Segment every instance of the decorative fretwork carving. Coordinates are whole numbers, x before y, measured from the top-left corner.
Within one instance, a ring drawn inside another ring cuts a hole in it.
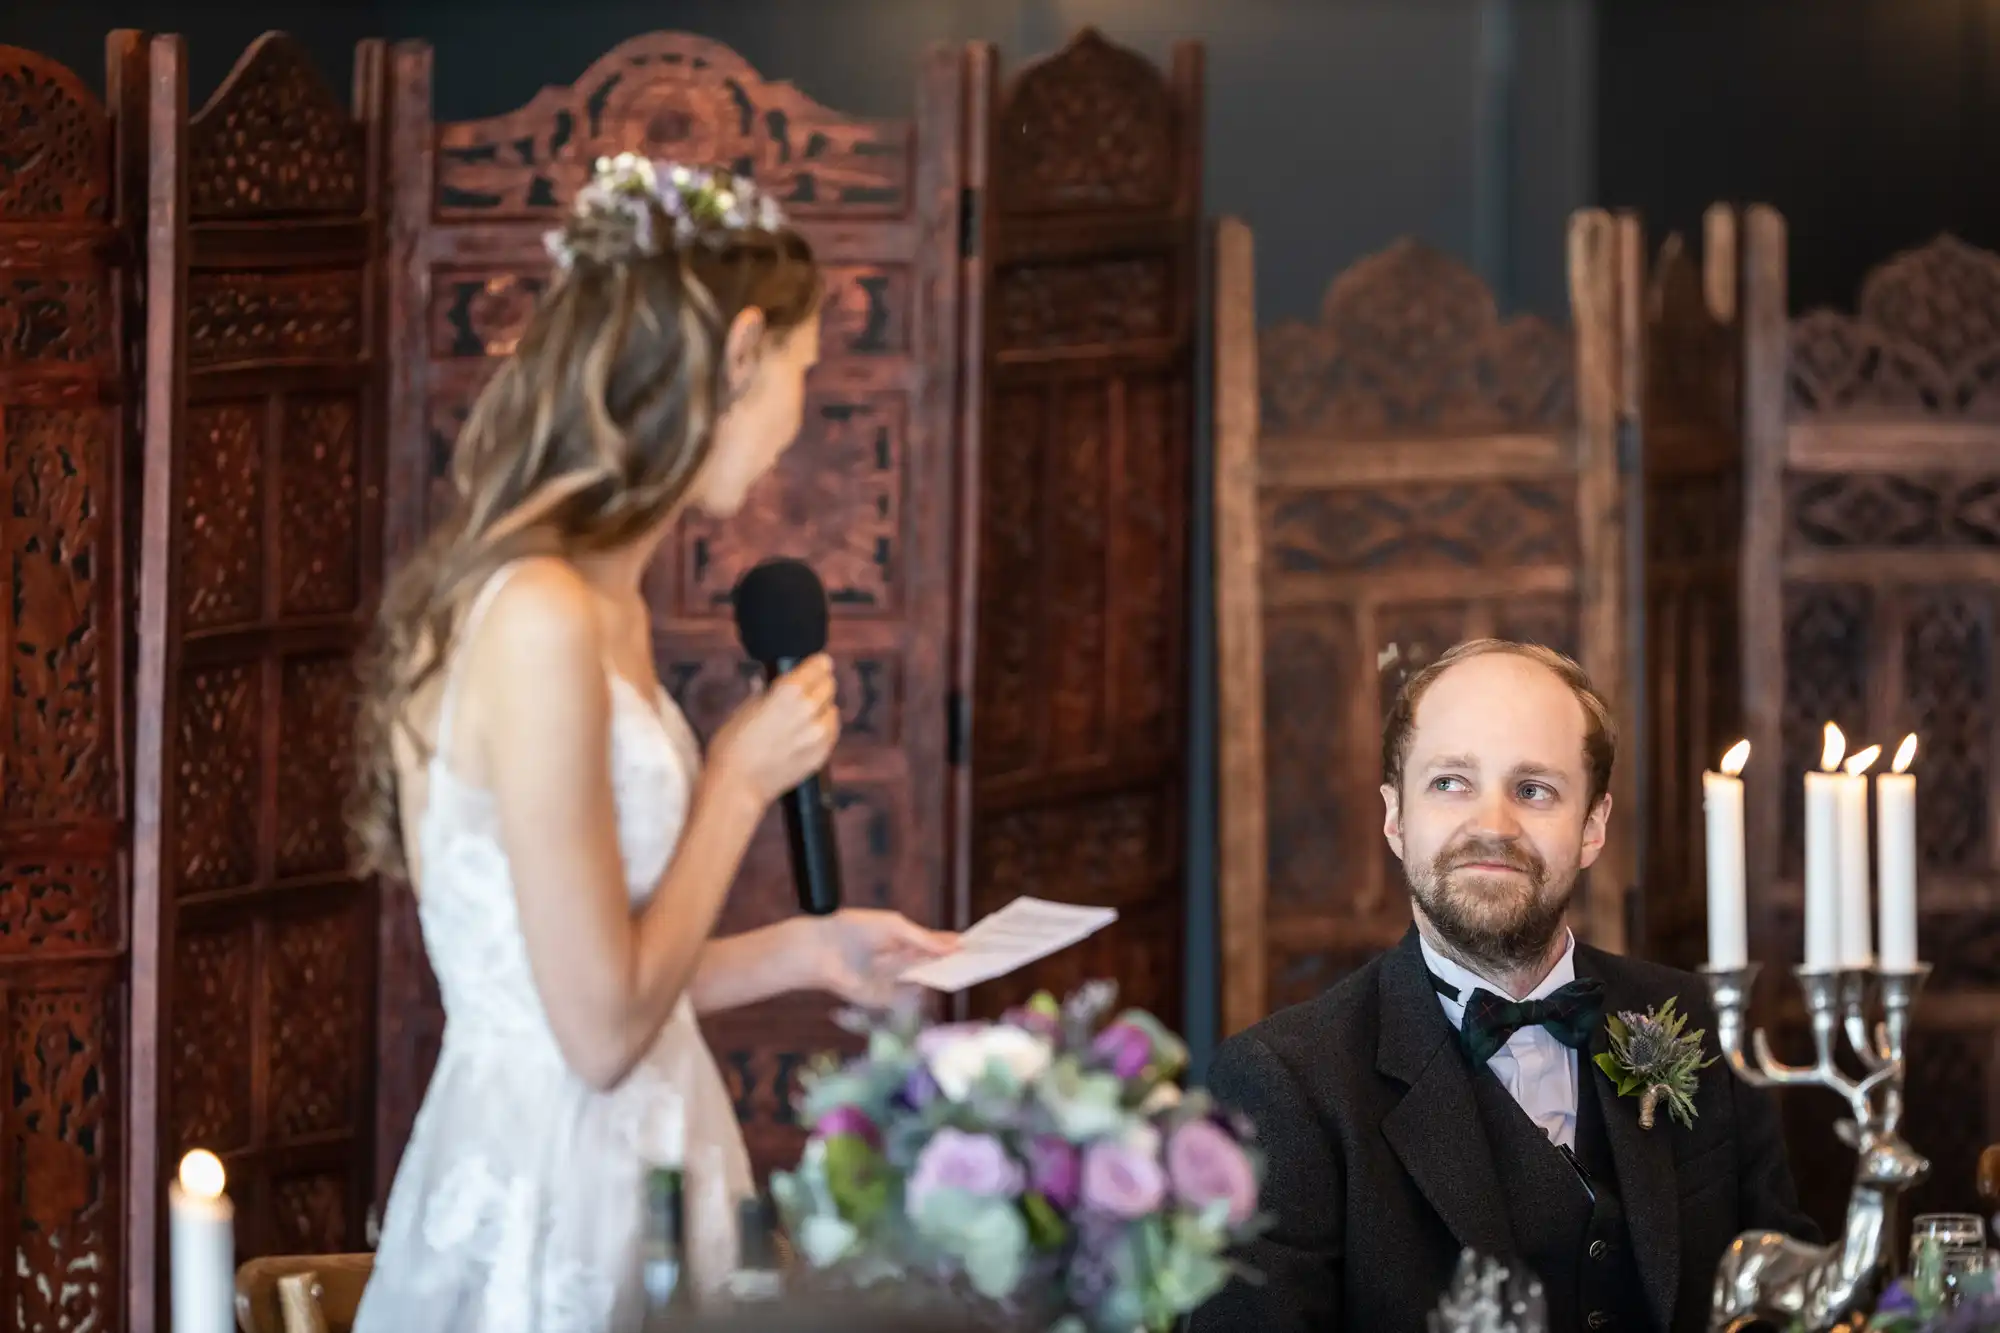
[[[1567,478],[1302,491],[1267,500],[1263,517],[1268,576],[1404,569],[1489,569],[1535,565],[1573,565],[1577,557],[1576,507],[1573,486]]]
[[[116,374],[117,360],[111,337],[111,309],[103,282],[95,273],[59,276],[29,272],[0,276],[0,366],[23,368],[95,366],[101,373]]]
[[[1046,350],[1054,348],[1107,346],[1169,336],[1172,331],[1174,289],[1168,255],[1012,266],[1001,271],[996,282],[999,350]]]
[[[118,985],[103,975],[81,984],[45,982],[11,993],[7,1125],[12,1178],[9,1193],[14,1251],[8,1258],[16,1329],[53,1332],[117,1327],[124,1298],[113,1262],[125,1218],[116,1206],[115,1165],[118,1161],[122,1063],[116,1043]]]
[[[861,394],[809,394],[802,441],[782,458],[774,475],[759,486],[768,502],[747,508],[724,523],[693,515],[685,522],[683,607],[698,615],[725,609],[738,578],[758,561],[778,553],[806,559],[823,578],[834,615],[879,614],[896,608],[904,530],[903,494],[907,463],[907,399],[901,393]]]
[[[1014,79],[1001,110],[998,175],[1007,184],[996,200],[1004,211],[1021,214],[1088,209],[1144,210],[1169,207],[1175,193],[1175,104],[1161,72],[1146,58],[1109,42],[1095,29],[1085,28],[1060,51],[1024,68]]]
[[[68,953],[115,944],[117,931],[115,904],[119,895],[119,882],[106,861],[59,855],[16,855],[0,860],[0,957],[52,959]]]
[[[1921,740],[1922,799],[1917,802],[1918,848],[1927,865],[1979,872],[1990,864],[1987,854],[1994,723],[1991,689],[1994,656],[1991,595],[1967,590],[1926,590],[1912,597],[1903,648],[1904,707]]]
[[[251,1146],[252,1128],[252,938],[247,924],[218,930],[184,931],[176,941],[173,961],[173,1036],[167,1051],[172,1085],[172,1144],[179,1153],[199,1146],[220,1153]]]
[[[118,636],[105,622],[104,582],[115,559],[105,507],[118,488],[110,467],[111,413],[101,408],[31,409],[0,405],[0,430],[8,521],[0,530],[0,553],[5,553],[10,618],[6,684],[11,697],[6,774],[0,812],[8,820],[63,822],[116,813],[117,785],[107,662]]]
[[[362,352],[362,276],[359,270],[336,269],[323,272],[252,273],[196,272],[190,280],[187,337],[189,366],[194,369],[256,361],[327,361],[351,365]]]
[[[189,122],[187,155],[190,212],[195,220],[309,214],[359,214],[366,200],[364,131],[346,112],[320,76],[302,45],[287,34],[273,32],[256,39],[209,101]]]
[[[1947,547],[2000,548],[2000,475],[1956,474],[1923,475],[1873,472],[1847,472],[1831,474],[1789,474],[1786,479],[1787,539],[1792,545],[1835,549],[1875,547],[1908,548]]]
[[[281,517],[279,570],[280,610],[285,616],[339,615],[357,611],[360,600],[360,507],[359,464],[361,421],[358,401],[348,394],[300,396],[288,401],[283,455],[279,463]]]
[[[828,213],[888,216],[905,212],[911,204],[911,129],[906,122],[866,122],[836,115],[786,83],[766,82],[737,54],[718,43],[681,34],[653,33],[628,40],[598,60],[574,84],[544,89],[527,105],[502,117],[440,126],[436,170],[437,208],[445,217],[537,217],[553,214],[584,183],[597,156],[629,151],[691,163],[721,165],[754,178],[799,219]]]
[[[1860,586],[1807,584],[1786,589],[1784,617],[1784,704],[1781,728],[1783,758],[1776,772],[1794,774],[1820,769],[1824,724],[1832,720],[1849,736],[1860,736],[1865,727],[1872,599],[1868,589]],[[1804,838],[1802,781],[1782,781],[1786,867],[1794,874],[1800,862]]]
[[[105,219],[109,213],[110,126],[101,106],[71,71],[45,58],[18,48],[0,45],[0,157],[0,219]]]
[[[1290,321],[1265,330],[1260,341],[1261,424],[1266,435],[1299,434],[1376,439],[1397,435],[1547,429],[1565,426],[1573,415],[1573,353],[1570,336],[1529,315],[1501,321],[1491,292],[1470,268],[1418,242],[1403,240],[1343,272],[1328,288],[1318,324]]]
[[[1913,413],[2000,421],[2000,257],[1945,234],[1922,248],[1902,253],[1874,270],[1864,282],[1856,314],[1816,310],[1793,323],[1788,383],[1789,406],[1794,413]]]
[[[371,948],[369,923],[355,910],[343,909],[332,913],[288,916],[271,923],[261,989],[269,1024],[266,1133],[271,1141],[281,1143],[319,1134],[353,1130],[362,1080],[362,1058],[368,1023],[358,980],[366,975]]]

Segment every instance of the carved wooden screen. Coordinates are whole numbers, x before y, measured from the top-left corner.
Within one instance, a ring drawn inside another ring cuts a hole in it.
[[[138,34],[119,31],[107,41],[107,97],[100,101],[73,72],[25,49],[0,46],[0,383],[0,458],[7,502],[0,519],[6,583],[0,618],[7,655],[0,695],[0,993],[7,1035],[0,1054],[7,1092],[0,1109],[10,1187],[0,1208],[0,1304],[19,1328],[122,1328],[128,1276],[122,1172],[126,1089],[124,976],[129,938],[122,851],[128,795],[128,606],[137,397],[131,375],[141,339],[135,266],[145,209],[144,55]]]
[[[1197,44],[1178,45],[1169,74],[1087,29],[1058,53],[1024,67],[1002,88],[991,50],[975,47],[974,66],[985,145],[978,246],[984,273],[978,466],[976,560],[966,561],[977,646],[970,669],[972,798],[966,845],[969,917],[976,919],[1022,894],[1119,907],[1121,922],[1083,944],[977,991],[972,1006],[988,1013],[1041,987],[1064,992],[1090,977],[1117,976],[1128,1000],[1178,1023],[1182,1008],[1185,913],[1187,557],[1200,204],[1201,57]]]
[[[1996,679],[1996,619],[2000,598],[2000,257],[1947,237],[1889,260],[1866,277],[1855,313],[1821,311],[1787,322],[1783,221],[1765,209],[1750,218],[1746,298],[1748,414],[1743,675],[1752,744],[1780,762],[1753,765],[1748,778],[1753,957],[1793,960],[1800,954],[1801,774],[1818,765],[1822,724],[1836,721],[1858,746],[1919,734],[1920,953],[1934,964],[1910,1057],[1905,1133],[1934,1164],[1930,1182],[1914,1194],[1909,1207],[1962,1209],[1970,1201],[1977,1156],[1991,1136],[2000,1036],[2000,836],[1993,811],[2000,798],[2000,679]],[[1832,1142],[1827,1098],[1800,1092],[1789,1098],[1790,1135],[1804,1193],[1823,1223],[1841,1217],[1851,1153]],[[1798,1024],[1796,988],[1781,974],[1770,981]],[[1795,1032],[1785,1053],[1797,1059],[1805,1040]]]
[[[1644,628],[1645,668],[1635,676],[1644,689],[1643,775],[1637,797],[1646,828],[1642,938],[1631,942],[1634,951],[1660,962],[1691,969],[1706,958],[1706,863],[1700,774],[1717,766],[1724,751],[1745,733],[1738,683],[1738,554],[1742,532],[1738,215],[1719,204],[1705,218],[1705,243],[1698,257],[1679,237],[1668,237],[1647,280],[1643,318]]]
[[[937,48],[922,65],[915,121],[861,121],[827,110],[788,84],[769,82],[722,45],[681,34],[650,34],[619,45],[570,85],[547,89],[521,110],[488,120],[431,126],[428,48],[413,43],[396,51],[398,215],[391,542],[413,544],[441,511],[443,466],[471,400],[521,329],[548,273],[541,240],[599,155],[631,150],[693,163],[723,163],[773,189],[827,266],[823,359],[810,378],[804,434],[743,513],[725,525],[691,518],[668,545],[649,582],[660,676],[705,735],[743,699],[756,668],[740,659],[727,598],[738,575],[767,554],[809,558],[830,590],[846,732],[833,765],[847,902],[894,906],[923,921],[940,922],[946,853],[946,697],[954,527],[952,494],[963,73],[959,53]],[[790,1086],[809,1054],[844,1041],[814,998],[775,1003],[706,1025],[760,1168],[797,1159]],[[434,1058],[442,1021],[405,894],[385,913],[380,1184],[385,1191]],[[761,925],[797,911],[781,827],[774,815],[758,835],[724,916],[724,932]]]
[[[1248,233],[1227,228],[1218,265],[1217,489],[1225,1032],[1314,994],[1398,938],[1410,921],[1399,866],[1380,835],[1379,746],[1384,714],[1405,674],[1463,638],[1491,634],[1546,643],[1578,657],[1624,713],[1623,533],[1616,469],[1618,224],[1595,212],[1572,220],[1570,258],[1574,336],[1529,316],[1502,320],[1484,283],[1461,263],[1406,240],[1342,273],[1329,287],[1317,323],[1285,322],[1256,335]],[[1633,882],[1628,765],[1622,765],[1611,836],[1577,920],[1579,933],[1616,949],[1622,940],[1623,890]]]
[[[148,1200],[187,1149],[213,1149],[229,1168],[240,1255],[334,1251],[359,1247],[372,1172],[374,885],[351,878],[342,809],[352,763],[356,652],[380,578],[381,500],[375,302],[382,45],[358,49],[353,113],[322,81],[297,41],[271,33],[252,44],[202,111],[188,119],[180,39],[155,39],[145,545],[141,583],[135,890],[143,946],[158,950],[158,975],[141,977],[138,1012],[158,1044],[160,1116]]]

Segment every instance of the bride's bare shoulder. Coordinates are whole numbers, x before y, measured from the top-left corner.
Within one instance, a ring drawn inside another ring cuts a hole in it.
[[[575,567],[558,557],[526,557],[510,568],[479,625],[473,626],[473,657],[482,675],[497,674],[515,682],[538,681],[549,686],[601,674],[603,657],[600,625],[592,589]]]

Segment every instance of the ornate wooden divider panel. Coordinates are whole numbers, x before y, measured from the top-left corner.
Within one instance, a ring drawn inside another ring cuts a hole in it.
[[[1759,209],[1748,224],[1746,474],[1742,675],[1752,745],[1781,762],[1752,765],[1748,788],[1753,957],[1798,958],[1801,945],[1802,773],[1818,765],[1822,724],[1836,721],[1858,746],[1919,734],[1920,951],[1934,964],[1911,1057],[1906,1132],[1933,1162],[1932,1181],[1913,1196],[1911,1208],[1962,1208],[1994,1116],[2000,1017],[2000,839],[1994,812],[2000,800],[2000,681],[1996,681],[1996,609],[2000,596],[2000,257],[1947,237],[1887,261],[1866,278],[1855,313],[1821,311],[1787,322],[1783,220]],[[1791,1097],[1791,1137],[1803,1191],[1823,1223],[1840,1218],[1851,1153],[1833,1143],[1825,1098]],[[1782,975],[1772,982],[1799,1022],[1795,989]]]
[[[240,1255],[336,1251],[360,1246],[371,1173],[375,887],[350,876],[342,808],[352,766],[355,653],[380,579],[381,497],[375,301],[383,46],[365,42],[357,52],[354,111],[345,110],[289,36],[259,37],[204,108],[189,120],[181,39],[155,38],[146,468],[134,853],[136,935],[158,969],[137,975],[134,1024],[159,1063],[134,1103],[165,1111],[135,1125],[134,1228],[158,1216],[158,1188],[186,1149],[211,1148],[229,1167]]]
[[[991,48],[973,48],[975,126],[985,135],[979,205],[983,311],[967,370],[983,381],[967,396],[981,408],[964,512],[980,516],[975,549],[962,563],[975,657],[961,661],[961,687],[972,701],[971,796],[960,812],[962,889],[973,920],[1024,893],[1119,907],[1121,922],[1082,945],[980,990],[971,1005],[988,1013],[1043,986],[1061,992],[1092,976],[1119,977],[1127,999],[1178,1023],[1183,1003],[1187,540],[1200,207],[1201,48],[1177,46],[1169,74],[1087,29],[1059,52],[1022,68],[1003,87]]]
[[[1740,269],[1736,211],[1718,204],[1705,217],[1705,243],[1698,257],[1679,237],[1668,237],[1647,280],[1643,317],[1642,438],[1645,668],[1634,676],[1643,693],[1644,730],[1634,747],[1645,765],[1637,795],[1644,827],[1643,939],[1630,942],[1635,952],[1677,966],[1693,968],[1706,958],[1705,831],[1700,778],[1744,732],[1738,680],[1738,553],[1742,535],[1741,328],[1737,313]],[[1777,754],[1764,751],[1754,762],[1775,766]]]
[[[1626,556],[1616,458],[1619,226],[1608,214],[1583,213],[1571,221],[1570,267],[1574,336],[1527,316],[1503,321],[1481,279],[1453,259],[1405,240],[1335,278],[1316,324],[1289,322],[1255,334],[1251,237],[1241,224],[1223,224],[1217,264],[1217,533],[1225,1031],[1236,1031],[1276,1008],[1310,997],[1400,936],[1409,921],[1399,866],[1380,837],[1379,744],[1384,713],[1405,675],[1460,639],[1489,634],[1545,643],[1579,657],[1623,714],[1628,711],[1623,574]],[[1614,949],[1621,945],[1625,889],[1634,882],[1629,764],[1621,765],[1614,830],[1579,919],[1580,933]]]
[[[397,197],[392,412],[391,544],[413,545],[441,513],[443,468],[466,410],[498,358],[509,351],[548,275],[542,238],[600,155],[629,150],[692,163],[723,163],[773,189],[827,266],[823,361],[809,381],[806,430],[747,511],[725,524],[690,518],[664,552],[649,584],[660,675],[704,734],[740,702],[756,669],[740,659],[727,598],[738,575],[767,554],[810,559],[831,593],[846,731],[834,768],[848,902],[892,905],[923,921],[940,921],[946,857],[946,698],[954,521],[952,492],[963,80],[960,54],[940,47],[922,65],[915,122],[864,122],[827,110],[790,85],[766,81],[729,49],[697,37],[655,33],[620,44],[571,85],[547,89],[524,108],[489,120],[432,126],[429,48],[409,43],[395,52]],[[708,1026],[760,1168],[796,1159],[790,1085],[809,1053],[843,1042],[816,1000],[771,1004]],[[442,1021],[405,894],[384,913],[379,1186],[385,1192],[433,1060]],[[761,925],[797,910],[781,831],[774,816],[757,839],[725,915],[725,931]]]
[[[21,1329],[122,1328],[127,1259],[121,1174],[126,1111],[124,976],[129,944],[122,851],[127,811],[128,605],[137,400],[131,389],[140,340],[135,267],[145,202],[145,59],[140,35],[121,30],[107,40],[107,97],[100,102],[72,72],[32,52],[0,45],[0,332],[0,461],[6,487],[0,527],[6,581],[0,616],[7,657],[0,689],[0,996],[7,1034],[0,1055],[8,1095],[0,1103],[0,1157],[11,1183],[0,1211],[0,1304]]]

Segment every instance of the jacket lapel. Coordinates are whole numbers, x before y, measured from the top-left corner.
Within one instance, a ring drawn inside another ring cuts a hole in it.
[[[1380,1025],[1377,1058],[1377,1071],[1405,1085],[1404,1096],[1383,1121],[1383,1134],[1406,1171],[1461,1245],[1498,1259],[1510,1256],[1513,1248],[1502,1192],[1473,1092],[1470,1072],[1431,983],[1413,929],[1385,960],[1379,974]]]
[[[1579,1060],[1579,1080],[1598,1097],[1622,1203],[1646,1295],[1660,1327],[1671,1327],[1679,1279],[1680,1249],[1677,1184],[1674,1168],[1670,1121],[1663,1113],[1651,1132],[1639,1126],[1637,1097],[1619,1097],[1610,1079],[1595,1066],[1594,1057],[1609,1050],[1607,1025],[1601,1024],[1592,1035],[1587,1056]],[[1628,985],[1616,958],[1579,946],[1574,957],[1578,976],[1593,976],[1604,982],[1606,1017],[1621,1011],[1644,1011],[1652,1004]]]

